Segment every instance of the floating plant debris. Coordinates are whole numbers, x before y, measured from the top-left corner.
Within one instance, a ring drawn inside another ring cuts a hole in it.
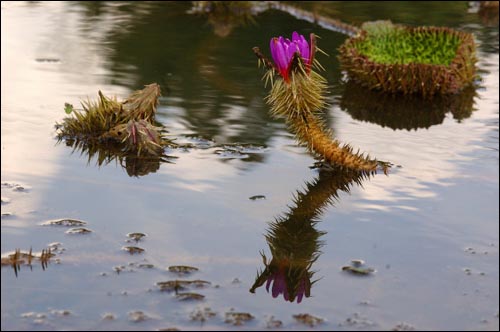
[[[69,227],[82,226],[87,224],[87,222],[81,220],[66,218],[62,218],[64,219],[56,219],[43,222],[43,223],[40,224],[44,226],[48,225],[65,226]]]
[[[415,329],[415,327],[407,323],[401,322],[403,323],[399,323],[392,328],[391,330],[394,331],[414,331]]]
[[[188,292],[190,293],[176,293],[176,298],[182,301],[197,300],[202,300],[206,297],[204,295],[196,293]]]
[[[196,280],[191,281],[191,282],[192,285],[198,288],[202,288],[211,285],[211,282],[203,280],[198,279]]]
[[[351,262],[352,266],[357,267],[359,267],[365,264],[365,262],[363,260],[359,259],[355,259],[351,260]]]
[[[293,318],[298,322],[311,327],[314,327],[319,324],[323,323],[324,319],[314,316],[310,314],[304,313],[306,314],[301,314],[293,315]]]
[[[345,271],[360,275],[368,275],[373,273],[376,271],[372,268],[366,267],[364,267],[365,262],[363,260],[359,259],[353,259],[350,266],[343,266],[341,271]]]
[[[240,326],[249,321],[253,320],[254,316],[249,313],[243,312],[234,312],[230,311],[225,314],[225,323],[234,325],[235,326]]]
[[[375,326],[376,324],[365,317],[363,317],[358,313],[354,313],[352,316],[347,318],[344,322],[340,323],[339,322],[339,326],[346,326],[360,328],[366,328]]]
[[[275,319],[274,316],[270,316],[268,320],[266,322],[266,327],[269,328],[281,328],[283,326],[283,322],[280,320]]]
[[[257,200],[266,199],[266,196],[262,195],[257,195],[249,197],[250,200]]]
[[[50,313],[51,314],[55,316],[60,316],[60,317],[72,315],[71,311],[63,309],[62,310],[58,310],[54,309],[55,310],[51,310]]]
[[[180,290],[184,290],[189,286],[193,286],[197,288],[202,288],[212,284],[208,281],[201,280],[197,279],[199,280],[173,280],[161,282],[157,282],[156,284],[160,289],[162,291],[174,291],[176,292]]]
[[[168,269],[171,273],[172,272],[180,274],[189,274],[191,273],[199,270],[198,268],[190,266],[169,266]]]
[[[358,267],[354,266],[345,266],[341,268],[343,269],[341,270],[346,271],[356,274],[363,275],[367,275],[371,274],[375,272],[375,270],[371,268]]]
[[[89,229],[84,227],[79,227],[75,228],[72,228],[67,231],[66,230],[66,234],[87,234],[92,233],[92,230]]]
[[[126,251],[132,255],[137,254],[143,253],[146,250],[144,249],[139,247],[133,246],[124,246],[123,248],[122,246],[122,250]]]
[[[38,62],[42,62],[55,63],[60,62],[60,59],[56,58],[36,58],[35,61]]]
[[[144,321],[150,319],[150,317],[142,311],[132,311],[128,313],[128,317],[130,321],[136,323]]]
[[[162,291],[174,291],[176,292],[180,290],[185,290],[187,286],[191,284],[191,281],[185,280],[169,280],[171,281],[157,282],[156,284],[160,289]]]
[[[102,316],[102,320],[106,320],[108,321],[115,320],[116,318],[116,316],[114,314],[110,313],[104,313]]]
[[[216,316],[216,312],[214,312],[211,308],[207,307],[203,308],[204,309],[198,308],[190,313],[190,319],[193,321],[198,321],[203,323],[204,322],[211,318],[215,317]]]
[[[475,44],[472,34],[458,31],[443,27],[407,27],[393,24],[389,21],[364,22],[359,34],[346,40],[339,49],[340,53],[339,57],[342,67],[352,79],[371,89],[375,89],[390,93],[415,94],[430,97],[437,95],[457,93],[466,86],[472,84],[475,77]]]
[[[128,233],[127,236],[128,237],[132,240],[139,242],[142,238],[146,236],[146,234],[142,233],[134,232],[136,233]]]

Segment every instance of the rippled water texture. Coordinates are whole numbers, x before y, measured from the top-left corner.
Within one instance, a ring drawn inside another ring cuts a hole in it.
[[[189,13],[191,3],[123,2],[2,2],[1,15],[1,178],[2,186],[1,253],[15,252],[26,261],[18,266],[1,262],[1,330],[134,330],[163,328],[229,330],[237,324],[256,330],[267,328],[337,330],[365,329],[498,330],[499,270],[498,147],[499,89],[498,20],[480,14],[465,2],[401,3],[367,2],[306,3],[303,9],[360,26],[365,20],[388,19],[402,24],[448,26],[473,33],[477,41],[480,79],[477,88],[457,98],[430,103],[384,98],[345,83],[335,55],[346,36],[277,10],[264,10],[247,26]],[[258,46],[267,54],[269,38],[295,31],[320,35],[319,46],[331,56],[320,56],[331,91],[324,117],[337,139],[396,165],[388,176],[381,174],[368,178],[319,172],[310,168],[316,160],[303,148],[298,146],[282,120],[271,119],[263,99],[267,93],[251,47]],[[79,106],[79,100],[96,97],[98,90],[121,98],[151,82],[160,83],[162,92],[157,118],[178,142],[192,143],[196,148],[167,150],[174,163],[155,164],[140,176],[129,176],[130,169],[114,162],[98,167],[95,159],[56,142],[54,124],[65,117],[64,102]],[[50,245],[52,257],[34,255]],[[294,285],[294,292],[283,291],[285,281]]]

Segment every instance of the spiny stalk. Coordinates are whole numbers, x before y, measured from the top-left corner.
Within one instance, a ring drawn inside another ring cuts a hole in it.
[[[322,67],[314,56],[317,49],[315,44],[316,38],[312,34],[310,47],[303,37],[294,32],[292,41],[281,37],[271,39],[271,52],[274,60],[274,64],[263,55],[257,47],[253,49],[260,62],[268,69],[264,77],[266,82],[271,81],[272,85],[271,90],[266,99],[271,108],[270,112],[273,117],[283,118],[300,143],[305,145],[309,151],[323,157],[326,162],[348,169],[368,173],[375,173],[379,167],[387,174],[390,163],[379,161],[359,152],[354,152],[352,147],[348,145],[342,145],[338,140],[334,139],[332,133],[326,127],[317,114],[326,106],[326,96],[327,81],[314,70]],[[278,74],[282,79],[273,79]]]

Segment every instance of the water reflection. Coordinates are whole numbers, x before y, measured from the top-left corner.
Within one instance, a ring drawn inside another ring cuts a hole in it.
[[[214,34],[223,38],[231,34],[234,28],[243,25],[254,22],[252,16],[254,12],[253,8],[255,4],[249,1],[193,1],[193,7],[190,12],[193,13],[205,15],[209,24],[213,27]]]
[[[66,146],[72,147],[74,152],[80,152],[80,155],[86,155],[88,159],[88,164],[95,159],[96,164],[99,166],[106,165],[114,161],[127,171],[127,175],[137,177],[146,175],[158,171],[161,162],[172,163],[173,156],[170,156],[163,153],[159,156],[147,155],[138,156],[135,152],[124,151],[122,145],[111,142],[84,141],[76,139],[66,139],[65,142]]]
[[[396,130],[400,130],[404,129],[408,130],[425,128],[442,123],[447,113],[450,112],[458,122],[471,116],[473,109],[476,92],[474,87],[469,87],[465,89],[460,93],[456,95],[437,96],[431,100],[426,100],[419,98],[412,98],[407,96],[391,95],[382,93],[368,89],[354,82],[350,81],[344,84],[342,94],[340,98],[340,105],[341,109],[347,112],[355,119],[375,123]]]
[[[261,253],[265,269],[259,272],[250,292],[255,293],[256,289],[266,283],[266,289],[275,298],[282,294],[285,301],[300,303],[304,297],[311,297],[311,286],[318,280],[312,280],[315,273],[312,269],[312,265],[318,258],[320,254],[320,249],[324,242],[319,239],[326,233],[317,230],[315,226],[320,220],[318,219],[323,210],[330,204],[337,200],[340,192],[348,192],[353,184],[361,185],[362,181],[369,175],[349,170],[329,169],[320,169],[318,178],[313,182],[306,183],[306,188],[304,192],[298,191],[293,200],[295,205],[286,213],[270,223],[266,238],[272,256],[270,262],[262,251]]]

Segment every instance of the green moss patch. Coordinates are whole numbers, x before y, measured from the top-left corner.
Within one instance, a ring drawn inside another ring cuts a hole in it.
[[[457,93],[472,82],[475,76],[475,47],[473,35],[442,27],[418,27],[414,28],[395,25],[388,21],[378,21],[363,24],[361,32],[357,36],[347,39],[339,49],[340,53],[339,57],[342,67],[352,79],[371,89],[376,89],[391,93],[420,94],[425,97],[441,94]]]

